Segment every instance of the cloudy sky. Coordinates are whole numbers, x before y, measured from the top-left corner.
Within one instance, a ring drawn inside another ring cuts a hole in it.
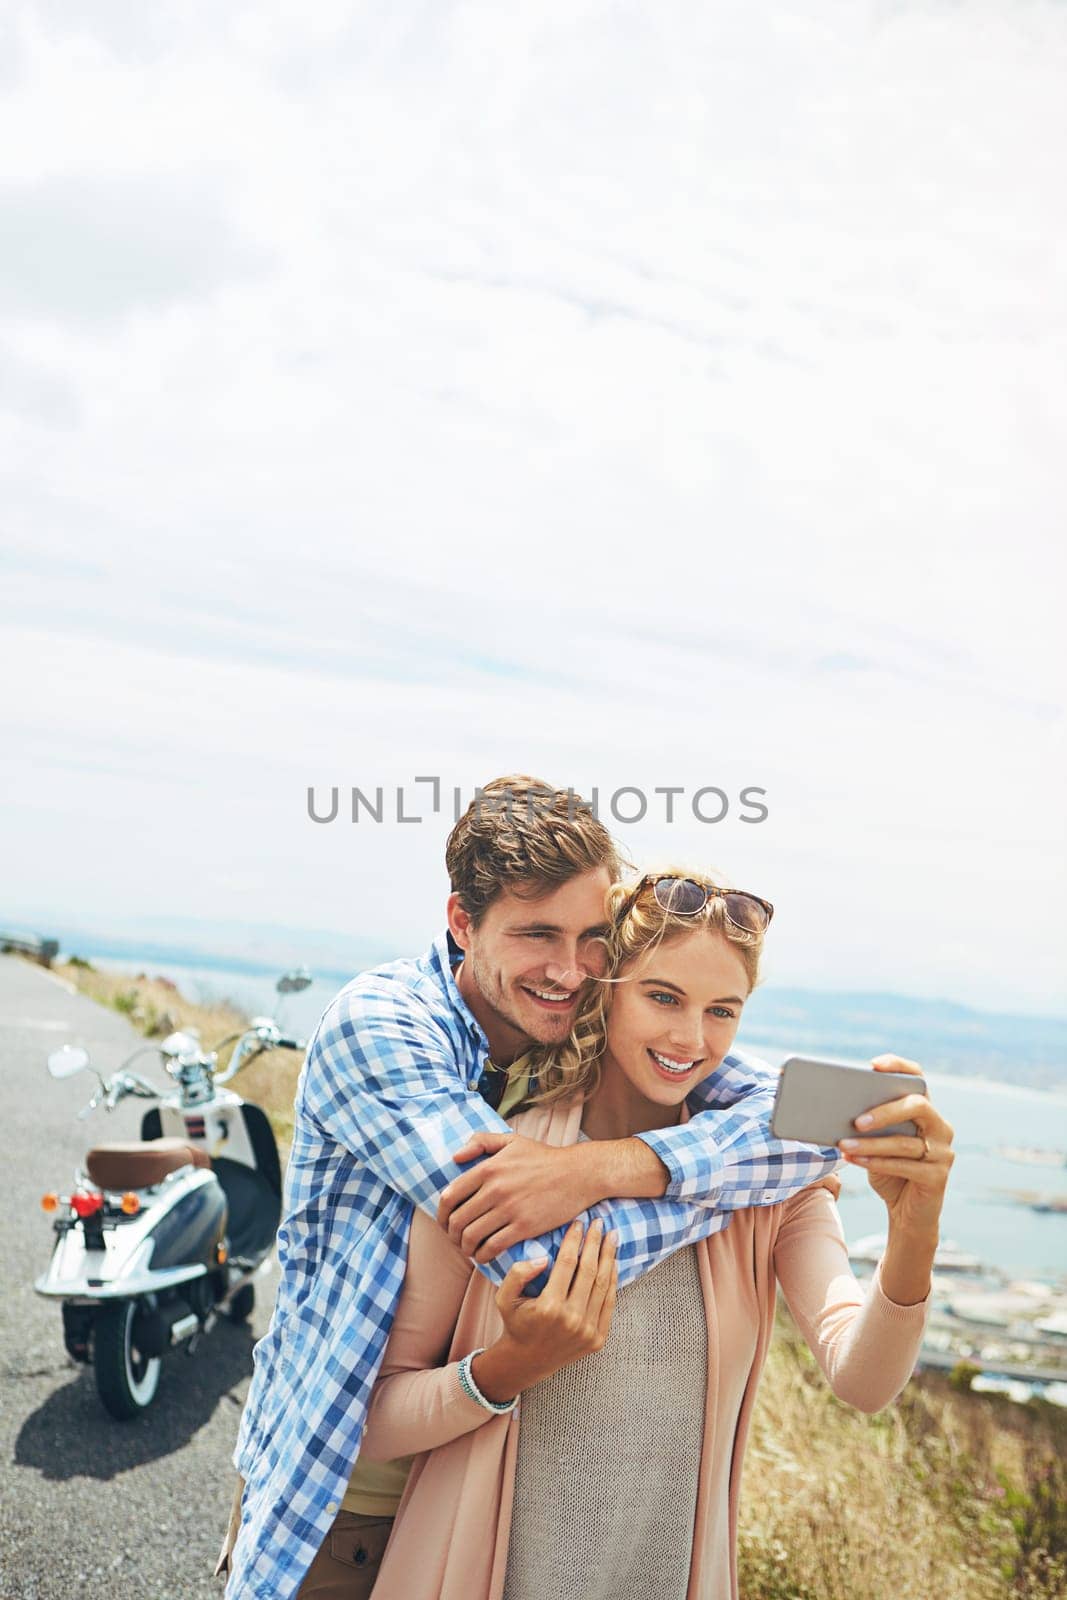
[[[635,858],[711,864],[779,905],[768,977],[827,988],[891,989],[1006,1009],[1064,1013],[1063,516],[1067,402],[1066,8],[1052,0],[639,4],[261,0],[248,4],[37,1],[0,23],[0,459],[3,475],[0,778],[6,798],[0,920],[116,929],[190,918],[378,937],[388,949],[420,948],[441,920],[445,815],[412,825],[309,821],[306,788],[411,788],[416,774],[464,787],[516,768],[608,796],[625,784],[650,795],[645,821],[615,829]],[[721,824],[696,822],[687,796],[714,784],[732,801]],[[767,820],[742,823],[737,798],[748,784],[766,789]],[[686,789],[671,825],[654,787]]]

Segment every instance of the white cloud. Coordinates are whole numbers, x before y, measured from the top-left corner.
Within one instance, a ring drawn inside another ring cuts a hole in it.
[[[1051,4],[844,6],[500,8],[496,6],[256,8],[34,8],[0,107],[0,185],[26,270],[8,253],[0,341],[12,354],[0,390],[9,414],[5,674],[20,690],[0,725],[0,763],[22,842],[5,880],[20,907],[90,901],[138,910],[147,890],[183,915],[203,907],[317,927],[373,921],[399,943],[417,944],[439,915],[441,828],[315,828],[302,813],[305,784],[390,783],[433,771],[466,786],[514,765],[578,784],[765,784],[769,823],[623,831],[635,851],[710,856],[776,900],[779,976],[1059,1008],[1062,961],[1062,486],[1067,318],[1056,277],[1067,234],[1060,170],[1067,19]],[[244,885],[240,907],[211,905],[221,878]]]
[[[98,327],[135,311],[165,308],[188,299],[202,300],[224,284],[262,275],[269,263],[238,238],[227,213],[225,195],[211,179],[193,175],[139,174],[99,177],[82,173],[0,188],[0,309],[30,319],[74,319]]]

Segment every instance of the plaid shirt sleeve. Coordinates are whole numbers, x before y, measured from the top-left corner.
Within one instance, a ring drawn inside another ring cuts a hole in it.
[[[453,1043],[411,1004],[388,991],[360,995],[358,1015],[341,1004],[327,1014],[310,1048],[298,1093],[298,1112],[376,1173],[391,1188],[434,1216],[441,1192],[462,1170],[450,1157],[477,1131],[512,1131],[459,1074]],[[689,1140],[709,1178],[701,1205],[674,1198],[659,1200],[618,1199],[601,1202],[591,1210],[618,1232],[619,1283],[628,1283],[669,1253],[723,1228],[729,1218],[717,1209],[725,1162],[703,1131]],[[514,1263],[544,1253],[553,1261],[566,1231],[561,1228],[505,1250],[479,1269],[499,1284]],[[784,1157],[774,1198],[781,1199],[821,1177],[833,1165],[809,1154],[804,1164]],[[760,1118],[756,1113],[729,1128],[733,1163],[740,1160],[745,1140],[752,1137]],[[757,1152],[752,1175],[762,1174],[767,1159]],[[758,1152],[776,1143],[763,1134]],[[544,1282],[543,1274],[529,1287],[536,1293]]]
[[[769,1132],[778,1073],[760,1059],[731,1051],[716,1072],[697,1086],[687,1101],[693,1114],[687,1123],[638,1135],[661,1158],[670,1175],[665,1197],[728,1211],[781,1202],[834,1170],[840,1161],[839,1150],[775,1138]]]

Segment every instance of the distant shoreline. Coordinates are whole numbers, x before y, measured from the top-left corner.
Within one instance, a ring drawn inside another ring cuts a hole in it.
[[[1067,1105],[1067,1085],[1063,1088],[1050,1087],[1021,1083],[1010,1083],[994,1078],[985,1078],[971,1074],[947,1072],[943,1070],[928,1070],[924,1069],[924,1076],[931,1085],[957,1085],[1015,1097],[1021,1094],[1043,1099],[1051,1098]],[[739,1040],[738,1048],[756,1055],[767,1054],[783,1055],[780,1045],[775,1047],[773,1053],[767,1045],[755,1040],[750,1044]]]
[[[925,1074],[930,1084],[959,1084],[1009,1096],[1027,1095],[1043,1098],[1050,1098],[1067,1103],[1067,1088],[1054,1088],[1018,1083],[1006,1083],[999,1079],[975,1077],[961,1073],[949,1073],[942,1071],[930,1071]]]
[[[135,949],[127,945],[113,945],[107,940],[100,942],[84,938],[76,948],[62,944],[57,959],[58,965],[68,961],[73,954],[84,959],[112,962],[128,962],[134,967],[146,965],[172,965],[184,968],[251,978],[274,978],[285,962],[266,958],[210,955],[175,946],[145,944]],[[315,977],[320,980],[335,980],[339,986],[349,981],[361,968],[346,970],[314,965]]]
[[[931,1065],[926,1071],[931,1083],[967,1085],[995,1094],[1040,1096],[1042,1104],[1067,1100],[1067,1025],[1048,1019],[1030,1019],[1040,1030],[1039,1039],[1026,1038],[1023,1019],[1001,1014],[967,1013],[979,1024],[992,1017],[1018,1033],[1019,1054],[980,1034],[972,1040],[958,1037],[960,1006],[948,1001],[941,1020],[928,1002],[895,995],[790,989],[786,986],[757,990],[749,1029],[743,1024],[738,1046],[775,1061],[792,1052],[826,1053],[860,1061],[890,1040],[900,1054]],[[62,941],[61,959],[75,953],[129,970],[181,968],[225,988],[225,979],[271,980],[285,963],[262,955],[215,955],[160,941],[135,946],[124,940],[88,937]],[[350,968],[309,962],[318,984],[341,986],[380,960],[365,961]],[[944,1065],[946,1058],[995,1054],[986,1072],[971,1066],[958,1072]],[[862,1015],[845,1013],[848,1006],[862,1007]],[[1051,1040],[1045,1037],[1048,1027],[1056,1030]],[[1064,1028],[1062,1047],[1057,1033]]]

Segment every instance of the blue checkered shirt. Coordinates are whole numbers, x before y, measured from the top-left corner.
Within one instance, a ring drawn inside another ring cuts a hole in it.
[[[282,1223],[278,1237],[281,1277],[270,1329],[254,1349],[254,1373],[233,1462],[248,1483],[226,1600],[288,1600],[297,1590],[339,1507],[358,1453],[370,1390],[378,1373],[404,1276],[413,1204],[434,1215],[441,1192],[462,1170],[450,1157],[476,1130],[509,1131],[477,1089],[490,1052],[486,1036],[461,997],[450,966],[460,953],[444,933],[425,956],[362,972],[330,1004],[320,1019],[299,1079]],[[592,1210],[618,1231],[619,1285],[632,1281],[664,1256],[726,1226],[731,1210],[780,1202],[835,1169],[838,1151],[772,1139],[767,1128],[777,1075],[761,1063],[732,1053],[692,1097],[689,1123],[641,1134],[671,1174],[664,1199],[604,1201]],[[515,1261],[546,1253],[553,1259],[565,1233],[562,1228],[508,1250],[480,1269],[498,1284]]]

